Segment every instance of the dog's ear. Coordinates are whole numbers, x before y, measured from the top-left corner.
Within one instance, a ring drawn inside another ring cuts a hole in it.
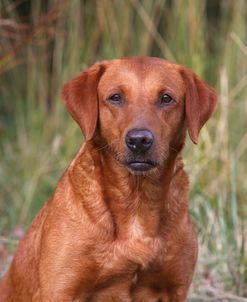
[[[103,61],[95,64],[91,67],[85,71],[80,73],[79,75],[65,84],[62,90],[62,97],[67,109],[76,122],[78,123],[85,137],[86,141],[92,139],[96,129],[98,117],[98,96],[97,89],[100,78],[104,72],[107,65],[107,61]]]
[[[210,117],[215,107],[217,99],[217,96],[213,88],[197,77],[193,72],[186,68],[182,68],[181,73],[184,80],[185,86],[185,108],[188,131],[191,139],[196,145],[198,141],[198,136],[201,129],[206,122]]]

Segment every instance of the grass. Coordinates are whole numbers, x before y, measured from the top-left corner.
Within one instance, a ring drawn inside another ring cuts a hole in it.
[[[240,297],[247,297],[247,199],[247,180],[246,176],[247,164],[247,102],[247,4],[245,0],[231,1],[189,1],[185,0],[163,1],[135,0],[119,1],[113,0],[91,1],[17,1],[3,0],[0,5],[2,28],[0,46],[2,54],[0,58],[0,164],[0,253],[4,250],[4,255],[11,253],[15,246],[15,238],[19,238],[18,231],[26,228],[43,203],[53,191],[58,179],[75,154],[83,140],[79,129],[65,111],[61,101],[60,92],[62,84],[80,71],[97,60],[129,55],[150,55],[164,57],[172,61],[188,66],[217,89],[219,100],[216,113],[201,133],[199,145],[194,147],[188,139],[184,155],[187,171],[191,180],[190,210],[198,229],[200,246],[200,255],[191,293],[191,297],[201,301],[223,297],[228,301],[239,301]],[[5,268],[10,258],[6,256],[2,267]]]

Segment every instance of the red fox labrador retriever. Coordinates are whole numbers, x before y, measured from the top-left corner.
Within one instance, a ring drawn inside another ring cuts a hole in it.
[[[23,301],[64,302],[74,301],[97,302],[123,301],[128,302],[179,302],[186,301],[187,293],[191,283],[197,257],[197,237],[188,213],[188,181],[180,155],[183,148],[187,129],[193,143],[197,143],[199,131],[212,114],[216,101],[216,95],[213,89],[201,80],[191,71],[186,68],[158,58],[142,57],[133,57],[99,62],[80,74],[64,86],[62,94],[66,107],[83,132],[86,142],[61,178],[53,196],[47,202],[34,220],[26,235],[17,249],[12,265],[1,282],[0,291],[0,301],[9,302]]]

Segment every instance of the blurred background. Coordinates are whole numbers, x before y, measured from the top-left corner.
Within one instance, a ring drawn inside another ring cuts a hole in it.
[[[19,240],[39,209],[53,191],[59,178],[78,150],[83,140],[79,127],[69,116],[62,103],[60,93],[62,84],[98,60],[133,55],[145,55],[158,56],[190,67],[202,78],[215,87],[219,96],[219,102],[215,114],[201,133],[199,144],[195,147],[188,138],[184,152],[186,168],[191,181],[190,202],[190,210],[198,229],[200,246],[200,253],[196,273],[190,295],[192,301],[247,301],[247,118],[247,1],[243,0],[102,0],[42,0],[0,0],[0,270],[1,274],[6,270]]]

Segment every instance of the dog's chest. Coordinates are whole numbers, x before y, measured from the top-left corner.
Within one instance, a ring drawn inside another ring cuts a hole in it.
[[[120,237],[110,241],[98,245],[98,248],[96,258],[100,269],[97,282],[98,284],[105,283],[109,280],[116,279],[123,280],[130,284],[137,282],[137,272],[142,270],[148,268],[156,258],[161,248],[161,240],[157,237],[148,236],[138,217],[133,217],[127,227],[125,236]]]
[[[133,238],[135,238],[136,240],[147,237],[146,236],[145,231],[143,227],[140,222],[140,218],[139,220],[138,216],[134,216],[131,220],[128,226],[127,230],[127,234],[130,239]]]

